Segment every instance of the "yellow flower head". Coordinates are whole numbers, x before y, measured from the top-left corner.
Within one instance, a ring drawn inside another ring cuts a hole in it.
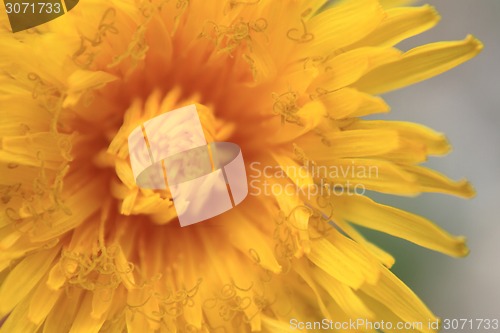
[[[2,14],[0,40],[0,282],[0,318],[4,317],[1,333],[184,332],[287,332],[301,323],[328,320],[337,324],[364,317],[368,322],[425,323],[410,331],[433,332],[427,323],[437,319],[411,291],[389,271],[394,258],[362,237],[354,225],[375,229],[452,256],[465,256],[468,251],[463,238],[450,235],[424,218],[377,203],[358,192],[362,189],[400,195],[436,192],[471,198],[475,192],[467,181],[456,182],[420,165],[431,155],[444,155],[451,149],[445,137],[421,125],[402,122],[364,120],[360,117],[390,111],[386,103],[377,95],[431,78],[476,56],[483,46],[471,36],[462,41],[428,44],[403,53],[393,45],[433,27],[440,19],[432,7],[400,7],[405,1],[341,0],[324,10],[325,0],[86,0],[60,18],[33,29],[14,34],[9,31],[6,16]],[[231,141],[241,146],[248,174],[250,194],[241,205],[215,218],[181,229],[169,190],[138,189],[130,165],[127,138],[134,128],[156,116],[193,103],[200,105],[199,114],[207,141]],[[367,326],[341,328],[346,332],[374,332]]]

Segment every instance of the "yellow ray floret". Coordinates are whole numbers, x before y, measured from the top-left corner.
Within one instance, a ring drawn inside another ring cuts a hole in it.
[[[445,136],[422,125],[405,122],[360,119],[389,111],[391,107],[378,95],[429,79],[471,59],[481,51],[483,45],[471,35],[462,41],[436,42],[403,53],[396,45],[435,26],[440,18],[432,6],[410,7],[411,1],[382,0],[300,1],[251,0],[103,1],[88,0],[57,19],[35,28],[14,34],[9,31],[7,17],[2,15],[0,29],[0,111],[0,312],[0,333],[195,332],[204,333],[289,332],[291,318],[312,323],[325,319],[339,323],[362,318],[371,321],[425,323],[407,332],[435,332],[427,323],[438,319],[407,286],[389,271],[396,259],[366,238],[355,226],[373,229],[457,258],[468,254],[464,237],[451,235],[424,217],[374,202],[365,195],[364,190],[411,197],[428,191],[470,198],[476,193],[468,180],[455,181],[420,164],[430,157],[446,155],[452,148]],[[153,117],[196,103],[206,142],[235,142],[242,148],[250,193],[243,203],[225,213],[187,228],[180,228],[171,190],[140,189],[136,184],[129,157],[128,138],[132,130]],[[375,332],[369,326],[347,332]]]

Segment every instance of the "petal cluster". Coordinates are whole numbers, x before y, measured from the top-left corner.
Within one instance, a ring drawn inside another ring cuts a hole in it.
[[[289,332],[292,318],[304,323],[318,323],[324,318],[340,324],[361,317],[372,323],[423,323],[408,332],[435,332],[428,323],[438,320],[408,287],[389,271],[395,259],[362,236],[356,225],[376,230],[458,258],[469,253],[463,237],[453,236],[423,217],[374,202],[358,189],[411,197],[428,191],[470,198],[475,192],[466,180],[454,181],[422,165],[430,156],[443,156],[452,149],[445,136],[419,124],[396,121],[367,120],[362,117],[389,112],[389,106],[378,95],[429,79],[471,59],[481,51],[483,45],[471,35],[460,41],[436,42],[404,52],[395,47],[399,42],[432,28],[440,18],[431,6],[404,7],[409,1],[343,0],[325,8],[326,0],[233,0],[221,1],[183,0],[88,0],[57,20],[21,33],[11,34],[3,17],[0,32],[0,113],[0,319],[0,332],[72,332]],[[207,141],[232,141],[242,148],[249,178],[250,195],[242,205],[211,220],[186,228],[179,228],[170,192],[141,189],[136,185],[130,165],[127,137],[142,122],[171,110],[194,103],[200,104],[199,114]],[[345,332],[373,332],[368,325]]]

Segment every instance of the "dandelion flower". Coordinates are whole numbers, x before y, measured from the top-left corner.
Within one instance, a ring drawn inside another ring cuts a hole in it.
[[[402,53],[395,45],[434,26],[440,18],[431,6],[401,7],[405,1],[342,0],[324,10],[325,0],[292,1],[250,0],[205,1],[199,0],[85,0],[65,15],[39,27],[13,34],[3,16],[0,37],[0,106],[2,117],[0,128],[0,315],[4,321],[0,332],[13,333],[46,332],[287,332],[292,318],[309,323],[325,318],[339,323],[362,317],[374,322],[426,322],[437,319],[408,287],[389,271],[395,259],[363,237],[354,225],[374,229],[452,256],[461,257],[468,253],[464,238],[452,236],[423,217],[377,203],[363,195],[355,195],[348,184],[358,184],[371,191],[410,196],[430,191],[469,198],[475,193],[468,181],[454,181],[421,165],[429,156],[446,154],[451,148],[443,135],[421,125],[404,122],[365,120],[361,117],[390,111],[387,105],[378,95],[431,78],[472,58],[483,48],[480,42],[471,36],[461,41],[431,43]],[[127,144],[128,133],[143,122],[158,115],[196,102],[199,106],[199,113],[207,141],[231,141],[241,146],[253,191],[240,206],[207,221],[181,229],[169,191],[138,189],[131,170]],[[326,177],[310,172],[311,168],[376,168],[378,177],[363,177],[345,171]],[[296,195],[265,193],[266,187],[299,189]],[[325,191],[310,193],[304,189],[326,189],[334,183],[345,190],[342,194]],[[264,167],[281,168],[286,174],[281,176]],[[412,331],[433,332],[433,328],[424,325]],[[374,331],[368,327],[343,331]],[[292,168],[308,172],[293,174]]]

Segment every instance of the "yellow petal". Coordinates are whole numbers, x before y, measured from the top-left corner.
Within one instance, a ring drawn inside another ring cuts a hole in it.
[[[431,169],[419,166],[408,166],[403,169],[416,176],[416,181],[422,192],[433,192],[453,195],[465,198],[471,198],[475,196],[476,192],[471,183],[464,179],[457,181],[452,180],[440,173]]]
[[[70,107],[76,105],[85,92],[91,89],[97,89],[102,87],[106,84],[110,82],[114,81],[118,79],[117,77],[106,72],[98,71],[76,70],[68,79],[68,89],[67,96],[62,104],[64,108]]]
[[[313,101],[306,104],[297,111],[293,116],[298,119],[299,124],[291,123],[281,123],[281,117],[274,117],[267,126],[273,129],[274,134],[268,138],[269,142],[277,144],[282,143],[290,142],[299,137],[313,130],[323,121],[326,116],[326,111],[324,105],[318,101]]]
[[[324,73],[311,83],[311,89],[324,89],[330,91],[334,91],[347,86],[355,82],[368,72],[382,65],[393,62],[401,58],[401,51],[393,48],[364,47],[352,50],[341,54],[323,64],[324,69]]]
[[[43,133],[30,134],[30,135],[14,137],[5,137],[1,139],[0,146],[4,151],[20,155],[29,156],[33,158],[43,158],[44,160],[55,161],[63,161],[65,156],[68,161],[70,158],[69,154],[71,147],[72,136],[70,135],[57,134],[46,132],[47,133]],[[40,152],[43,152],[43,155],[39,156]]]
[[[259,265],[268,270],[275,273],[280,273],[282,269],[275,257],[272,244],[272,240],[262,234],[262,232],[245,216],[234,210],[228,213],[230,219],[239,223],[227,224],[227,235],[231,243],[245,255],[251,259],[256,260]]]
[[[469,35],[465,40],[456,42],[441,42],[425,45],[411,50],[404,54],[401,60],[382,66],[372,71],[357,82],[353,86],[359,90],[374,94],[380,94],[408,86],[436,76],[453,68],[474,57],[482,50],[483,46],[480,41]]]
[[[112,288],[107,288],[99,290],[93,290],[91,309],[90,318],[97,323],[101,322],[101,320],[106,319],[108,313],[114,302],[115,289],[111,287]],[[101,283],[105,281],[107,277],[100,276]],[[84,309],[81,310],[84,311]]]
[[[4,251],[5,250],[10,248],[23,236],[23,232],[19,230],[17,230],[11,225],[12,221],[8,218],[7,218],[10,223],[1,228],[0,229],[0,250]],[[0,255],[0,258],[4,259],[4,255]]]
[[[427,149],[423,143],[416,141],[412,141],[400,136],[399,143],[399,147],[391,151],[377,156],[378,158],[387,160],[393,163],[401,164],[406,165],[411,165],[418,164],[428,161],[428,156]]]
[[[377,191],[383,193],[405,195],[414,195],[419,194],[421,190],[416,181],[417,177],[404,170],[397,164],[377,159],[335,159],[337,160],[326,161],[315,167],[313,176],[326,181],[333,186],[338,185],[343,187],[345,192],[349,191],[354,192],[361,193],[367,190]],[[341,189],[334,188],[330,189],[339,193]]]
[[[50,289],[54,291],[60,289],[64,284],[66,280],[66,277],[61,266],[61,262],[59,262],[53,266],[50,271],[48,277],[46,284]]]
[[[373,319],[374,315],[372,311],[366,307],[366,306],[354,292],[352,289],[336,280],[321,270],[316,269],[313,274],[314,278],[321,287],[326,290],[329,295],[350,318],[362,318]]]
[[[293,238],[293,241],[289,239],[285,241],[288,241],[294,242],[296,247],[294,255],[297,259],[310,252],[309,229],[309,220],[312,214],[310,209],[304,205],[304,203],[299,194],[307,193],[307,187],[305,186],[298,190],[297,191],[299,195],[289,195],[285,192],[276,196],[276,200],[279,206],[280,210],[286,218],[286,227],[290,228],[291,237],[289,236],[283,236],[286,237]],[[300,188],[300,185],[303,178],[295,176],[291,173],[288,174],[291,179],[284,179],[272,180],[269,182],[271,186],[279,186],[279,188],[285,189],[289,186]],[[298,171],[298,167],[294,169]]]
[[[134,177],[130,164],[126,161],[121,159],[117,159],[115,163],[115,170],[117,175],[120,179],[124,185],[126,185],[128,189],[134,189],[137,187],[136,184]]]
[[[270,81],[276,77],[278,73],[277,65],[274,60],[269,53],[267,47],[263,46],[258,43],[252,45],[254,53],[253,52],[251,56],[246,54],[244,57],[249,64],[253,72],[254,82],[249,85],[254,86],[265,82]]]
[[[319,96],[318,100],[324,104],[329,118],[336,119],[341,119],[353,117],[360,117],[377,113],[386,113],[390,111],[390,107],[385,103],[383,99],[375,96],[357,91],[347,87],[336,91]]]
[[[387,18],[378,26],[376,30],[358,42],[352,45],[348,48],[354,48],[364,46],[393,46],[404,40],[421,33],[435,26],[440,21],[440,16],[432,6],[426,5],[419,7],[397,8],[391,9],[387,11]]]
[[[9,274],[1,286],[0,291],[0,317],[8,313],[33,289],[50,267],[54,258],[59,251],[60,245],[52,249],[39,252],[28,256],[19,263],[15,267]]]
[[[119,273],[122,280],[122,284],[128,289],[132,289],[133,288],[135,284],[135,280],[134,275],[129,262],[126,257],[123,251],[123,250],[120,249],[116,255],[115,263],[116,265],[117,270]]]
[[[451,146],[446,138],[443,134],[436,132],[425,126],[410,122],[374,120],[372,121],[357,121],[347,128],[354,129],[369,129],[373,130],[378,129],[383,129],[396,130],[402,138],[418,144],[422,144],[425,148],[427,155],[444,155],[451,151]]]
[[[157,301],[151,297],[146,292],[135,290],[133,296],[129,291],[127,303],[135,305],[144,303],[144,300],[148,300],[144,306],[140,311],[134,307],[130,307],[126,312],[126,318],[127,332],[133,333],[150,332],[155,332],[159,328],[160,322],[156,320],[152,315],[154,313],[160,313]]]
[[[410,289],[385,267],[381,267],[381,274],[379,282],[375,285],[364,285],[362,291],[385,305],[404,322],[410,322],[414,323],[419,322],[427,323],[429,319],[434,319],[435,317],[423,303]],[[421,332],[433,332],[425,323]]]
[[[324,292],[317,287],[317,283],[313,279],[310,268],[306,264],[308,263],[303,261],[294,263],[293,268],[309,287],[316,298],[317,304],[321,313],[324,318],[328,318],[332,316],[331,315],[324,302],[323,299],[325,295],[323,296]]]
[[[4,136],[19,136],[26,133],[29,130],[34,133],[47,131],[49,129],[52,115],[47,112],[43,112],[43,109],[39,107],[36,100],[32,98],[32,93],[25,90],[20,93],[9,91],[2,91],[1,89],[5,87],[13,87],[10,81],[4,82],[0,82],[0,109],[2,109],[2,120],[0,123],[0,133]]]
[[[303,166],[298,163],[293,159],[282,154],[271,154],[286,175],[296,185],[300,188],[303,188],[309,186],[314,185],[314,181],[309,171]]]
[[[35,333],[39,331],[41,324],[36,324],[27,319],[27,316],[29,305],[31,298],[27,297],[20,304],[16,306],[14,310],[9,315],[5,321],[0,327],[0,333],[17,333],[15,332],[24,333]],[[39,302],[43,302],[43,300],[38,300]]]
[[[342,283],[354,289],[358,289],[367,279],[367,273],[369,276],[375,272],[368,273],[359,263],[353,262],[352,258],[349,254],[342,251],[337,245],[332,243],[328,240],[323,238],[312,240],[311,251],[307,256],[311,262]]]
[[[403,322],[401,318],[395,314],[387,306],[362,292],[358,292],[358,296],[362,299],[365,304],[371,308],[376,315],[377,322],[384,322],[386,329],[382,332],[387,333],[398,333],[402,332],[407,333],[421,333],[428,332],[429,320],[434,320],[434,318],[427,319],[423,322],[412,323],[408,323],[408,325],[412,325],[412,328],[406,328],[403,330],[399,330],[395,329],[399,323]],[[392,325],[393,329],[387,329],[388,325]],[[430,330],[430,332],[437,333],[431,330]],[[366,327],[363,326],[359,328]]]
[[[73,288],[66,297],[61,297],[52,310],[48,316],[44,324],[43,329],[43,333],[50,333],[62,331],[63,332],[69,332],[70,329],[76,315],[80,311],[81,305],[81,301],[82,295],[84,295],[88,292],[79,288]]]
[[[137,189],[130,190],[123,200],[120,212],[124,215],[129,216],[132,214],[137,198],[139,191],[138,187]]]
[[[368,241],[353,227],[348,222],[344,221],[341,217],[334,215],[333,219],[338,226],[350,237],[359,244],[364,247],[370,252],[386,267],[390,268],[394,265],[395,261],[394,257],[390,254],[373,244]]]
[[[383,10],[378,1],[374,0],[344,0],[310,19],[307,23],[308,30],[314,37],[310,43],[305,44],[308,53],[314,55],[327,55],[336,50],[342,48],[355,42],[367,35],[375,29],[385,17]]]
[[[55,291],[48,287],[46,283],[39,283],[31,299],[28,315],[28,319],[34,323],[38,325],[42,324],[45,319],[52,309],[59,298],[63,291],[62,289]]]
[[[351,265],[358,267],[364,276],[367,283],[376,283],[379,277],[378,267],[379,263],[373,255],[357,243],[333,227],[332,229],[328,231],[325,237],[343,253],[345,253],[350,259]]]
[[[31,237],[32,241],[36,241],[40,242],[50,240],[74,228],[91,216],[101,207],[102,203],[101,196],[96,194],[102,193],[102,183],[98,178],[82,186],[79,191],[70,196],[67,197],[65,203],[71,209],[71,216],[64,212],[55,213],[53,217],[53,222],[50,226],[46,225],[39,225],[39,232]]]
[[[361,226],[386,233],[409,241],[424,247],[453,256],[459,257],[467,255],[468,251],[464,237],[455,237],[440,228],[430,221],[424,218],[392,207],[379,204],[366,197],[360,196],[349,197],[349,201],[344,203],[340,212],[344,219]]]
[[[297,145],[303,147],[310,159],[316,161],[328,160],[336,158],[353,157],[359,157],[376,156],[390,152],[398,148],[400,144],[399,134],[395,131],[385,130],[354,130],[349,131],[325,133],[323,138],[312,135],[297,140]],[[327,144],[323,143],[326,139]]]

